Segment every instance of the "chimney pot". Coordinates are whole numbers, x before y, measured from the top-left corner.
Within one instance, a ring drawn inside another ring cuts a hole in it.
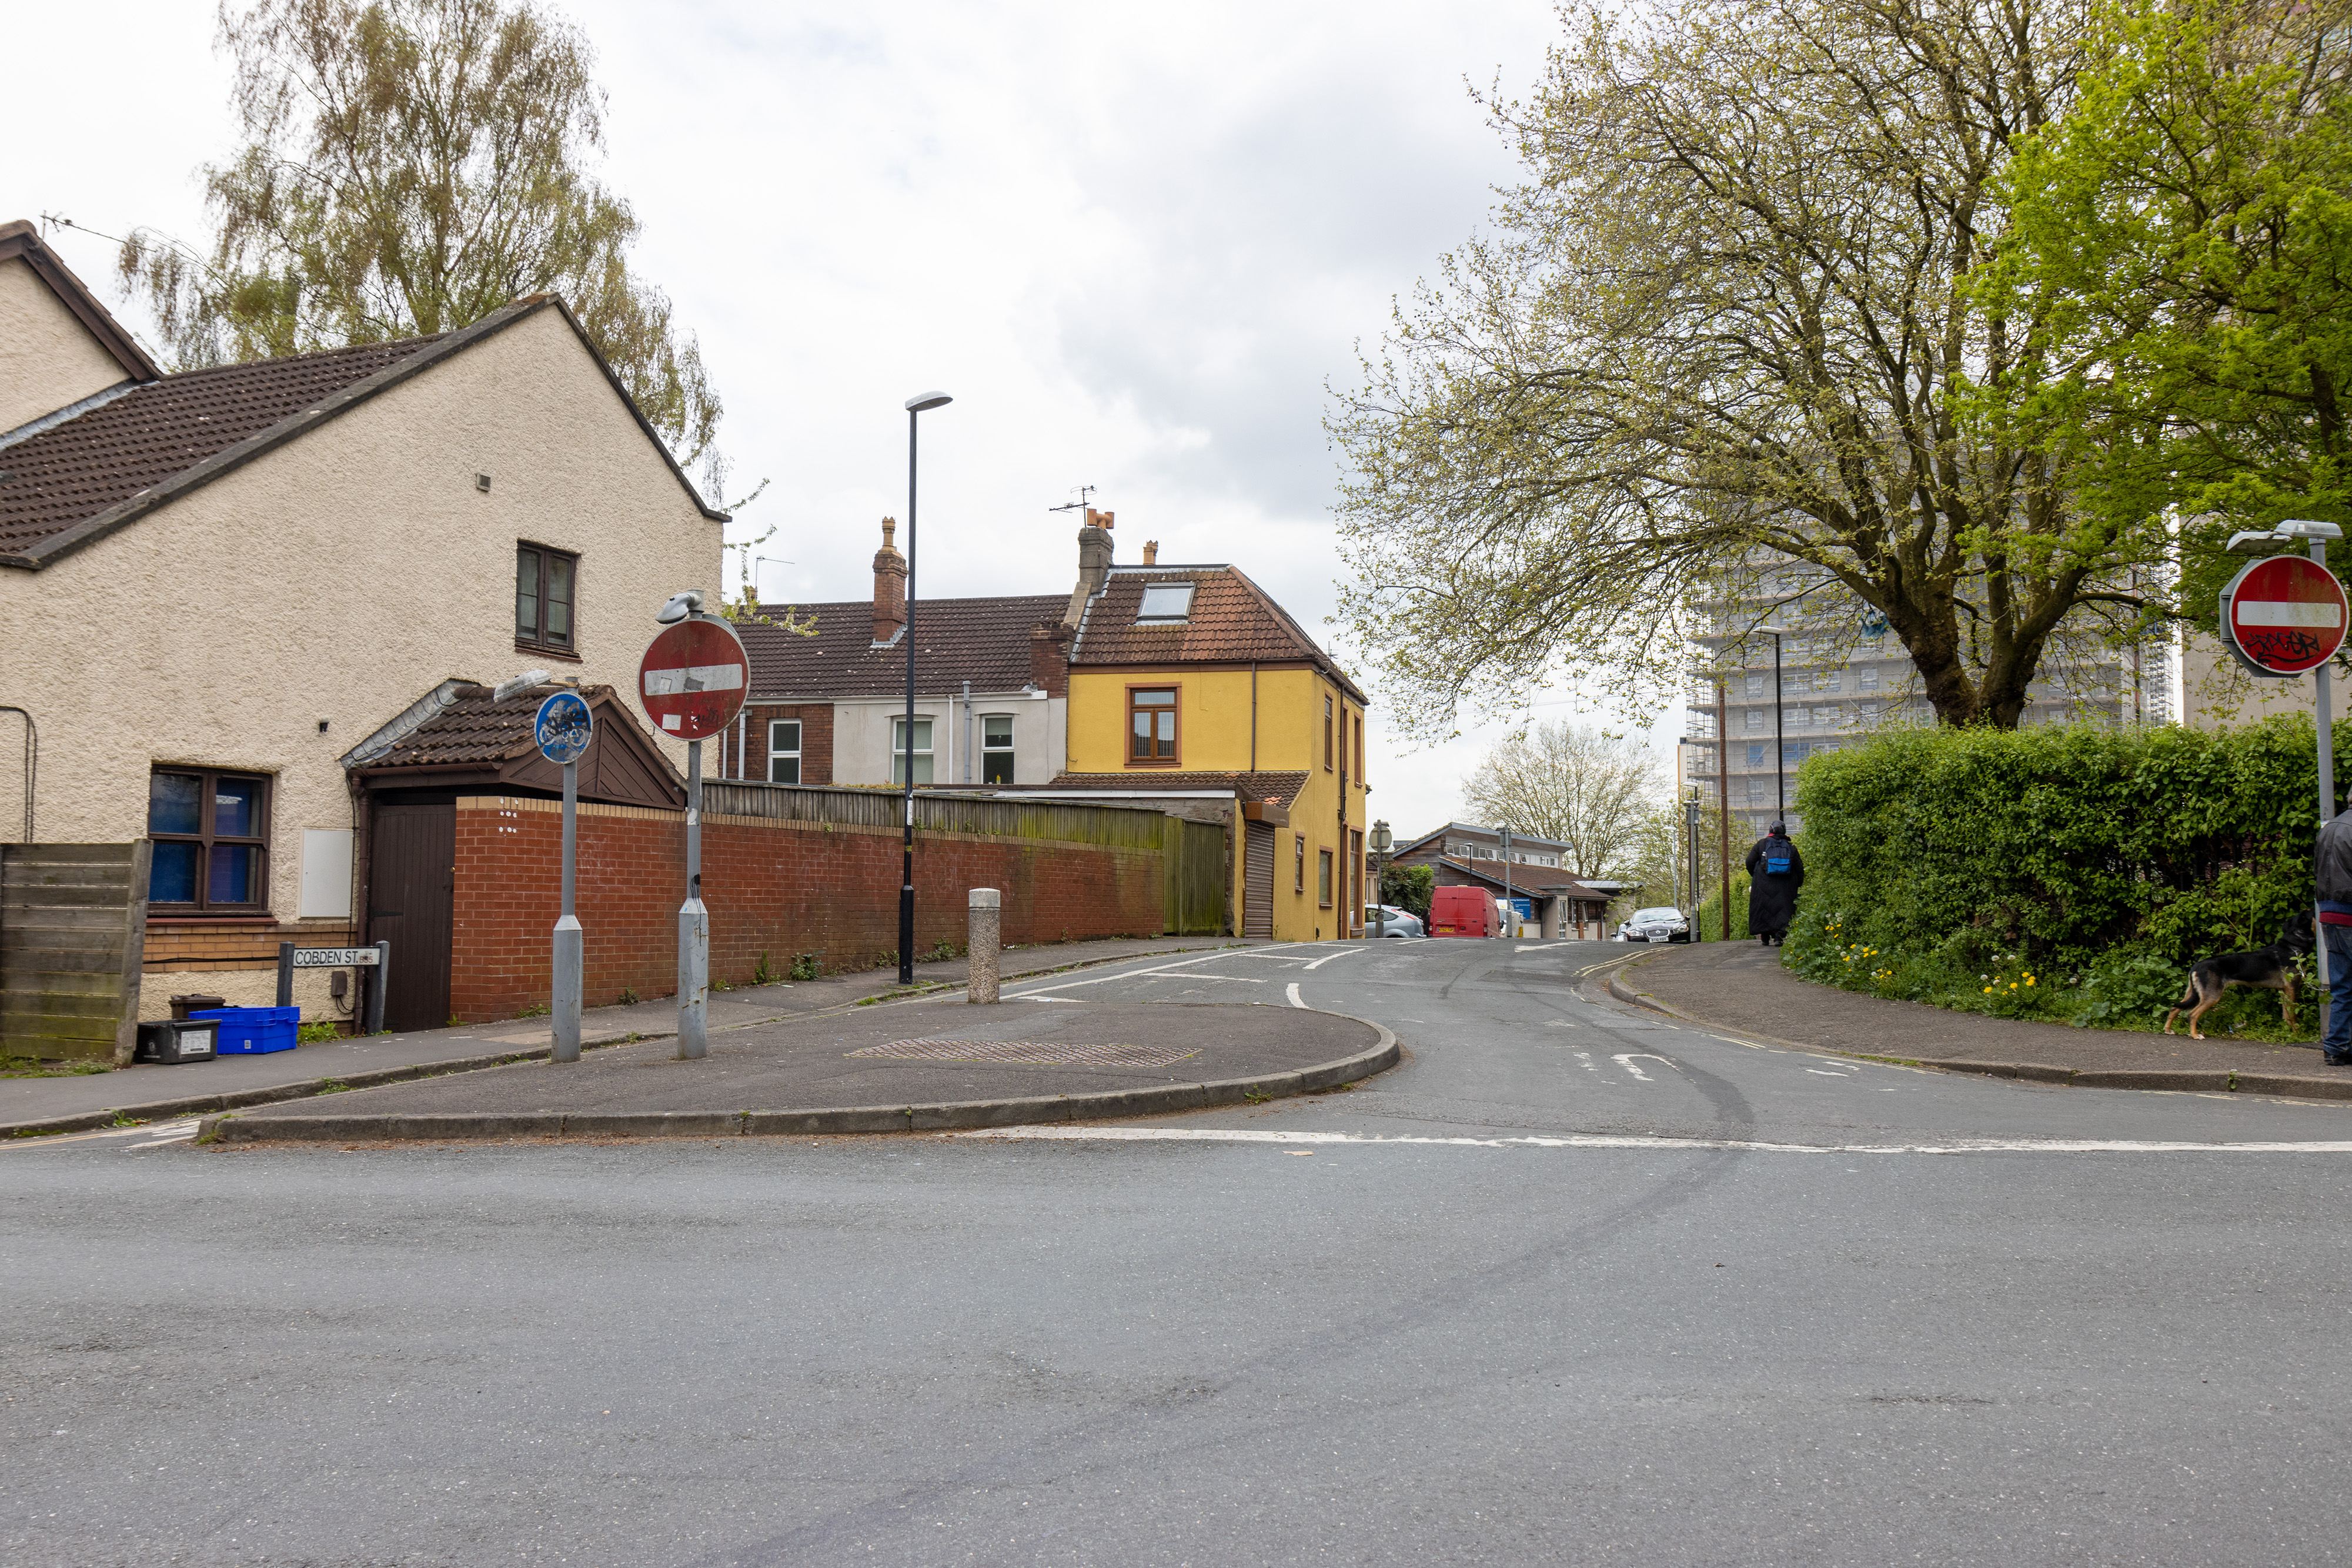
[[[895,518],[886,517],[882,522],[884,543],[874,558],[873,642],[877,645],[890,643],[904,632],[907,623],[906,599],[907,565],[903,556],[895,549]]]
[[[1156,540],[1149,540],[1143,545],[1142,565],[1149,566],[1156,565],[1156,559],[1160,543]]]

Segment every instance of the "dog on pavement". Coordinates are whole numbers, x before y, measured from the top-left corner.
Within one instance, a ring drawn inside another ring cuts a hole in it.
[[[2231,985],[2275,989],[2284,992],[2283,1015],[2289,1029],[2294,1027],[2296,960],[2314,952],[2315,942],[2312,915],[2305,914],[2288,925],[2275,942],[2262,948],[2205,959],[2192,967],[2186,992],[2166,1018],[2163,1032],[2172,1035],[2175,1019],[2189,1009],[2189,1037],[2202,1041],[2200,1017],[2221,1001]]]

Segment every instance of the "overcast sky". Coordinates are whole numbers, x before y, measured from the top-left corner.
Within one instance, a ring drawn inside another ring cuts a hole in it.
[[[1557,25],[1547,4],[1195,4],[1186,6],[727,4],[651,6],[599,1],[561,6],[590,37],[609,99],[607,183],[633,203],[645,226],[635,262],[698,335],[728,412],[721,434],[740,490],[773,479],[736,535],[778,528],[759,580],[766,598],[815,601],[862,597],[881,516],[904,511],[905,398],[938,387],[957,402],[924,417],[919,589],[927,596],[1065,591],[1076,575],[1075,514],[1049,512],[1087,484],[1117,516],[1120,560],[1156,538],[1164,560],[1237,563],[1328,644],[1338,559],[1330,512],[1337,463],[1321,429],[1328,385],[1353,379],[1357,344],[1377,345],[1394,298],[1475,229],[1514,163],[1465,91],[1465,80],[1527,86]],[[23,123],[52,128],[13,169],[2,219],[56,212],[108,233],[143,224],[194,239],[205,233],[195,167],[230,152],[234,131],[209,5],[34,6],[11,16],[12,96]],[[1425,751],[1391,742],[1374,687],[1373,809],[1405,839],[1456,812],[1460,780],[1499,728]],[[108,246],[68,232],[51,240],[94,287],[110,283]]]

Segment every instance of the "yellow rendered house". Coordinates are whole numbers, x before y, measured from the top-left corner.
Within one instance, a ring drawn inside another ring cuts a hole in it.
[[[1090,511],[1080,537],[1081,574],[1061,632],[1067,639],[1067,767],[1048,789],[1121,798],[1228,827],[1230,930],[1282,940],[1321,940],[1363,935],[1366,804],[1363,694],[1285,611],[1233,565],[1158,565],[1152,545],[1138,567],[1112,564],[1111,514]]]

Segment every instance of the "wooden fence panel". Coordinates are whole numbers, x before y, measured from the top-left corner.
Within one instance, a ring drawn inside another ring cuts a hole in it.
[[[135,1049],[152,843],[144,839],[122,844],[0,844],[0,1051],[14,1057],[99,1061],[127,1067]]]

